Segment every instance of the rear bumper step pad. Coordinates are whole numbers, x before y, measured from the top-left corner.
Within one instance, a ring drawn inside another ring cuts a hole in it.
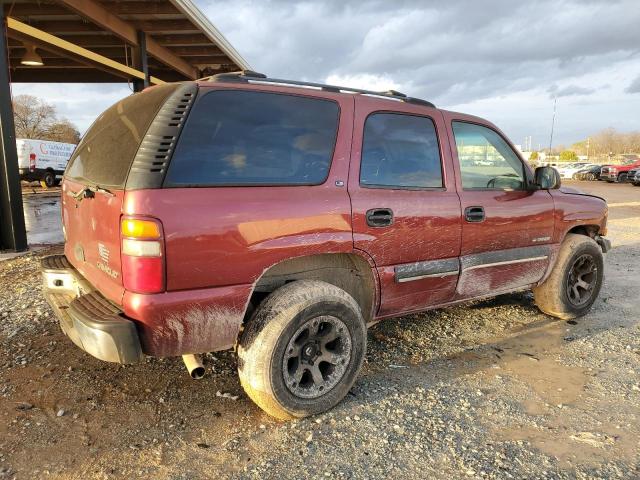
[[[93,289],[71,265],[63,254],[43,258],[41,264],[42,268],[44,295],[59,319],[63,332],[79,347],[100,360],[119,363],[136,363],[142,360],[143,356],[139,338],[134,322],[122,316],[122,311],[106,299],[97,291]]]

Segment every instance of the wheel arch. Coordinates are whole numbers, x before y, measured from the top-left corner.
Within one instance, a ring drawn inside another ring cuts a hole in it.
[[[566,232],[562,240],[566,239],[567,235],[572,233],[584,235],[593,238],[597,235],[600,229],[600,226],[596,224],[590,224],[586,223],[588,224],[583,224],[574,226]]]
[[[367,323],[371,323],[378,300],[378,281],[374,267],[367,258],[358,253],[332,253],[330,254],[317,254],[292,258],[281,261],[266,269],[254,284],[245,312],[243,320],[243,326],[248,321],[256,308],[269,294],[287,283],[298,280],[307,279],[312,279],[324,281],[346,291],[356,300]]]

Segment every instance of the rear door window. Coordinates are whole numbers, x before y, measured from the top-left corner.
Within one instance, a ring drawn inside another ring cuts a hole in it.
[[[186,186],[279,185],[315,185],[323,183],[327,179],[336,140],[339,111],[338,103],[329,100],[282,94],[248,91],[226,91],[218,90],[203,95],[193,107],[174,154],[165,181],[165,186],[175,187]]]
[[[411,115],[392,113],[374,113],[367,118],[364,129],[364,135],[360,173],[360,184],[365,187],[408,188],[437,188],[443,186],[442,167],[438,141],[434,123],[430,118]]]
[[[161,106],[167,98],[179,85],[178,83],[158,86],[141,93],[134,94],[119,101],[100,115],[85,134],[71,157],[66,173],[66,177],[83,183],[114,187],[123,187],[130,168],[143,137]]]

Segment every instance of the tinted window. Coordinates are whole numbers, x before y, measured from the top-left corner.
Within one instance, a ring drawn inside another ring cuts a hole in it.
[[[453,122],[453,128],[461,170],[463,188],[470,189],[524,189],[524,166],[516,154],[501,136],[491,129],[478,125],[462,122]]]
[[[399,114],[377,113],[369,116],[365,123],[360,176],[360,185],[398,187],[443,187],[440,153],[435,128],[432,120],[423,117]]]
[[[82,182],[104,186],[120,186],[124,184],[130,168],[141,141],[159,109],[170,94],[177,88],[178,84],[169,84],[152,88],[147,91],[129,96],[118,102],[99,116],[83,137],[72,155],[65,176]]]
[[[194,106],[180,139],[169,169],[166,184],[170,186],[193,185],[302,185],[323,183],[327,178],[336,138],[339,109],[335,102],[321,99],[259,92],[237,91],[215,91],[207,94]]]

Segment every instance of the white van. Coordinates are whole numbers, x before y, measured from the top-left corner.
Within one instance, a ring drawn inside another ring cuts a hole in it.
[[[65,143],[42,140],[30,139],[16,139],[20,179],[30,181],[40,181],[43,187],[50,188],[58,184],[63,174],[69,159],[74,151],[76,145]]]

